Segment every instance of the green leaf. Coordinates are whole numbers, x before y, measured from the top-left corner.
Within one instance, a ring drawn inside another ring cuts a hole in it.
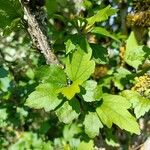
[[[75,44],[74,45],[70,39],[69,39],[65,42],[66,48],[66,54],[67,54],[73,51],[73,49],[74,51],[76,47]]]
[[[70,85],[66,87],[60,88],[62,89],[57,90],[58,93],[62,93],[66,98],[70,100],[71,99],[75,96],[75,94],[80,92],[80,88],[79,85],[80,83],[76,81],[74,82]]]
[[[46,110],[44,111],[49,111],[54,109],[60,104],[62,100],[57,97],[58,95],[56,91],[56,87],[54,85],[50,84],[41,84],[35,88],[37,89],[31,93],[28,97],[26,101],[25,105],[30,107],[32,108],[39,109],[43,108]]]
[[[120,42],[118,38],[113,34],[108,31],[104,28],[100,27],[94,27],[91,32],[97,34],[99,34],[109,37],[118,42]]]
[[[104,94],[103,97],[103,102],[101,106],[96,109],[96,111],[101,120],[107,127],[111,128],[113,123],[117,125],[122,129],[124,129],[132,133],[140,134],[140,132],[138,124],[136,121],[136,119],[129,113],[127,109],[129,109],[131,105],[124,97],[118,95]]]
[[[7,76],[9,73],[5,68],[1,67],[0,68],[0,78],[2,78],[7,77]]]
[[[71,141],[74,137],[76,135],[80,133],[81,131],[82,133],[81,127],[76,123],[70,123],[72,124],[65,125],[63,132],[63,136],[66,141]]]
[[[31,149],[38,150],[38,149],[43,150],[53,150],[53,148],[51,143],[49,140],[47,143],[42,140],[42,138],[39,138],[37,134],[36,133],[28,132],[22,132],[21,136],[19,136],[21,137],[17,139],[16,143],[14,143],[10,146],[9,147],[8,149],[11,150],[18,150],[29,149],[27,150]]]
[[[150,101],[149,99],[142,96],[138,93],[139,92],[128,90],[126,90],[121,93],[122,95],[123,96],[131,103],[133,108],[134,108],[134,112],[136,116],[136,118],[140,118],[142,116],[147,112],[150,110]]]
[[[138,65],[141,65],[145,59],[144,55],[145,57],[145,52],[143,50],[143,46],[139,46],[134,49],[126,49],[125,54],[125,62],[129,65],[136,69],[140,66]]]
[[[26,72],[26,76],[31,79],[34,79],[35,76],[34,71],[33,69],[29,68]]]
[[[47,83],[47,82],[52,84],[58,87],[63,87],[67,85],[67,78],[65,73],[63,69],[56,65],[51,65],[49,66],[44,66],[40,67],[36,73],[36,78],[42,80],[42,82]]]
[[[101,46],[102,45],[94,44],[90,44],[91,48],[92,48],[92,52],[93,60],[98,64],[107,64],[108,62],[108,53],[107,49]]]
[[[60,121],[67,124],[72,122],[74,119],[78,118],[78,117],[80,113],[80,106],[77,100],[75,99],[72,100],[68,102],[67,100],[59,109],[56,110],[56,115],[58,116],[59,120]]]
[[[148,48],[143,47],[145,46],[139,46],[137,43],[136,36],[135,38],[134,32],[131,32],[131,33],[127,41],[126,49],[125,53],[125,57],[124,59],[126,63],[136,69],[137,69],[149,55],[150,53],[150,49]]]
[[[0,89],[5,92],[8,92],[9,88],[10,90],[12,86],[12,80],[10,76],[7,76],[3,78],[0,78]]]
[[[89,142],[86,142],[82,141],[79,145],[77,150],[94,150],[94,143],[91,139]]]
[[[82,95],[82,96],[84,100],[84,101],[89,102],[100,100],[101,97],[103,93],[102,94],[102,90],[98,85],[97,87],[97,82],[93,80],[89,80],[87,81],[82,85],[85,89],[85,94]]]
[[[134,32],[132,31],[128,39],[127,38],[126,49],[130,50],[138,47],[138,45]]]
[[[7,25],[3,31],[3,35],[6,36],[11,35],[9,34],[13,31],[17,31],[15,30],[17,29],[21,26],[20,21],[21,23],[21,18],[17,18],[13,20],[12,19],[11,24],[10,23],[8,27]]]
[[[66,73],[68,76],[73,82],[70,86],[64,87],[58,90],[58,92],[60,92],[69,99],[72,99],[76,93],[79,93],[80,91],[79,85],[80,85],[90,77],[90,76],[94,71],[95,66],[95,62],[92,60],[90,60],[91,56],[91,51],[88,51],[88,53],[84,52],[80,47],[77,48],[79,49],[75,51],[72,55],[68,56],[67,60],[66,61]]]
[[[116,73],[114,73],[113,81],[115,86],[119,89],[122,90],[126,87],[125,86],[129,81],[129,77],[131,74],[131,72],[126,69],[122,67],[118,68]]]
[[[6,126],[7,124],[6,120],[7,120],[8,115],[7,110],[6,108],[0,108],[0,126],[1,128]]]
[[[69,45],[67,46],[66,44],[66,48],[68,48],[71,49],[69,48],[73,49],[75,45],[75,47],[74,51],[76,49],[80,49],[84,51],[85,52],[91,52],[92,51],[90,46],[86,38],[84,38],[86,37],[81,35],[76,34],[68,36],[67,40],[68,38],[67,42],[69,43],[64,43]],[[70,51],[71,53],[72,51],[72,50]],[[68,51],[67,49],[66,51]]]
[[[100,10],[93,16],[89,18],[87,18],[87,21],[90,26],[92,26],[94,23],[103,21],[107,20],[109,16],[116,14],[117,10],[112,8],[111,7],[110,5],[105,8]]]
[[[72,58],[70,58],[68,57],[66,64],[66,72],[69,78],[73,81],[77,81],[82,84],[83,82],[87,80],[94,71],[95,65],[94,61],[89,59],[91,58],[91,52],[85,53],[82,49],[78,48],[78,50],[73,53]]]
[[[85,127],[85,132],[90,138],[94,138],[95,136],[99,134],[99,128],[102,128],[103,126],[100,120],[99,119],[99,118],[96,113],[92,112],[90,112],[90,113],[86,115],[83,123]]]
[[[52,15],[53,14],[57,11],[57,1],[56,0],[50,1],[52,0],[48,0],[47,2],[46,0],[46,4],[47,12],[50,18]]]
[[[12,21],[18,19],[16,18],[21,18],[23,14],[22,11],[19,1],[13,0],[1,0],[0,7],[0,15],[1,13],[0,17],[0,21],[1,19],[0,24],[0,28],[4,29],[6,27],[11,26]],[[16,25],[17,27],[17,24]]]

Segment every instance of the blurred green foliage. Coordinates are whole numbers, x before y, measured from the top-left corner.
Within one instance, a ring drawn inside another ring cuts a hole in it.
[[[55,53],[64,67],[53,65],[46,65],[46,61],[42,54],[35,49],[27,32],[27,27],[26,23],[23,19],[23,9],[18,0],[1,0],[0,9],[0,105],[0,149],[21,150],[49,150],[53,149],[76,150],[92,150],[100,148],[113,149],[119,148],[127,149],[134,145],[135,140],[144,135],[144,139],[150,136],[146,129],[142,129],[139,125],[139,119],[143,117],[147,118],[150,107],[149,96],[150,86],[145,83],[150,83],[149,64],[150,49],[145,42],[139,44],[136,38],[136,35],[133,28],[122,29],[121,23],[122,19],[121,13],[126,7],[126,13],[134,13],[134,6],[132,1],[100,0],[47,0],[44,9],[47,14],[48,34],[51,38],[52,47]],[[138,92],[135,79],[144,76],[141,82],[142,92]],[[146,28],[146,34],[143,41],[148,41],[149,35]],[[129,31],[124,35],[124,30]],[[146,96],[140,93],[146,92]]]

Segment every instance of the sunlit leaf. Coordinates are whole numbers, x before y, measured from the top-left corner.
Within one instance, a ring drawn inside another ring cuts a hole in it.
[[[94,27],[91,32],[97,34],[103,35],[111,38],[118,42],[120,42],[118,38],[113,34],[108,31],[104,28],[100,27]]]
[[[92,60],[90,60],[91,56],[91,52],[90,50],[87,54],[85,51],[78,47],[78,51],[77,49],[71,56],[72,57],[68,56],[66,63],[66,73],[73,83],[70,85],[66,87],[64,87],[58,90],[58,92],[60,92],[69,99],[73,98],[75,94],[80,92],[80,90],[79,85],[80,85],[90,77],[90,76],[94,71],[95,66],[95,62]]]
[[[129,77],[131,76],[131,72],[126,69],[122,67],[121,67],[119,68],[118,68],[116,73],[114,73],[113,81],[115,86],[119,89],[122,90],[124,89],[126,84],[128,83],[130,78]]]
[[[31,108],[40,109],[44,108],[46,110],[44,111],[49,111],[54,109],[60,104],[62,100],[60,99],[58,99],[58,95],[56,91],[56,87],[51,84],[41,84],[35,88],[37,89],[31,93],[28,97],[26,101],[25,105],[31,107]]]
[[[124,59],[126,63],[136,69],[137,69],[150,54],[150,49],[145,47],[141,45],[138,45],[136,38],[133,31],[132,33],[131,31],[131,33],[127,41],[125,55]]]
[[[109,16],[113,15],[118,11],[115,9],[111,8],[110,4],[109,6],[105,7],[105,8],[100,10],[93,16],[89,18],[87,18],[87,21],[90,26],[92,26],[94,23],[103,21],[107,20]]]
[[[78,118],[78,117],[80,113],[80,106],[77,100],[75,99],[72,100],[68,102],[67,100],[59,109],[56,110],[56,114],[61,122],[65,123],[67,124],[71,122],[75,119]]]
[[[74,45],[70,39],[69,38],[65,44],[66,46],[66,54],[70,53],[71,51],[75,50],[76,46]]]
[[[86,81],[83,85],[83,86],[85,89],[85,94],[82,95],[82,96],[84,100],[84,101],[89,102],[100,100],[100,99],[102,95],[102,90],[98,85],[97,87],[97,82],[93,80],[90,80]]]
[[[86,142],[82,141],[79,145],[77,150],[85,150],[83,149],[88,150],[94,150],[94,143],[91,139],[89,142]]]
[[[127,109],[128,109],[132,106],[131,105],[124,97],[118,95],[104,94],[103,98],[103,102],[102,105],[97,108],[96,111],[100,118],[103,123],[104,124],[108,127],[111,128],[113,123],[117,125],[122,129],[124,129],[132,133],[140,134],[140,132],[138,124],[136,121],[136,119],[131,115]]]
[[[57,90],[58,93],[62,93],[66,98],[70,100],[71,99],[75,96],[75,94],[80,92],[80,89],[79,84],[81,83],[74,81],[76,82],[74,82],[70,85]]]
[[[136,118],[140,118],[142,116],[147,112],[150,110],[150,100],[147,98],[141,96],[138,92],[129,90],[126,90],[122,92],[122,96],[123,96],[129,100],[129,101],[132,105],[134,109],[134,112],[136,116]]]
[[[103,127],[103,126],[99,118],[95,112],[92,112],[86,115],[83,123],[85,127],[85,132],[90,138],[94,138],[95,136],[99,134],[99,129]]]
[[[67,82],[67,78],[65,73],[63,69],[56,65],[52,65],[48,66],[43,66],[37,69],[39,70],[36,73],[36,78],[40,80],[42,80],[42,82],[47,83],[47,82],[57,86],[58,87],[62,87],[66,86]]]
[[[68,57],[68,59],[66,63],[66,72],[69,78],[73,81],[79,81],[77,82],[82,83],[87,80],[94,71],[95,65],[94,61],[89,59],[91,58],[91,52],[85,53],[87,52],[85,52],[81,49],[79,48],[78,50],[74,52],[71,58]]]

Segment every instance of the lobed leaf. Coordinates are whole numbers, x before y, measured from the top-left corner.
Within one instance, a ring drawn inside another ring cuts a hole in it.
[[[48,66],[43,66],[39,68],[36,74],[36,78],[40,80],[42,80],[42,82],[47,83],[47,82],[57,86],[58,87],[63,87],[67,85],[67,78],[65,73],[63,69],[56,65],[52,65]]]
[[[97,101],[100,100],[101,97],[103,93],[101,87],[97,86],[97,82],[93,80],[90,80],[86,81],[83,85],[83,86],[85,89],[85,94],[82,95],[82,96],[84,100],[84,101],[89,102]]]
[[[37,89],[29,95],[26,101],[25,105],[31,107],[31,108],[40,109],[44,108],[46,112],[47,111],[53,110],[63,101],[60,99],[58,99],[58,95],[56,91],[57,88],[54,85],[46,83],[45,84],[41,84],[35,88]]]
[[[83,123],[85,127],[85,132],[90,138],[94,138],[95,136],[99,134],[99,129],[103,127],[103,126],[99,118],[95,112],[91,112],[86,115]]]
[[[88,150],[94,150],[94,143],[91,139],[89,142],[86,142],[82,141],[79,145],[77,150],[85,150],[83,149]]]
[[[142,116],[147,112],[150,110],[150,101],[149,99],[142,96],[137,92],[135,91],[128,90],[124,90],[121,94],[131,103],[133,108],[134,108],[134,112],[136,116],[136,118],[140,118]]]
[[[108,53],[107,49],[101,46],[102,45],[94,44],[90,44],[90,45],[92,49],[92,56],[94,61],[98,64],[107,64],[109,60],[108,57]]]
[[[83,82],[87,80],[94,71],[95,65],[94,61],[89,59],[91,58],[91,52],[85,53],[87,52],[85,52],[81,49],[79,48],[78,50],[73,53],[72,58],[70,58],[68,57],[66,64],[66,73],[71,80],[73,81],[77,81],[82,84]]]
[[[94,23],[103,21],[107,20],[109,16],[116,14],[117,10],[118,9],[114,9],[109,5],[105,8],[100,10],[93,16],[89,18],[87,18],[87,21],[90,26],[92,26]]]
[[[78,117],[80,113],[80,106],[77,100],[75,99],[72,100],[68,102],[67,100],[59,109],[56,110],[56,114],[61,122],[66,123],[66,124],[71,123],[74,119],[78,118]]]
[[[103,102],[101,106],[96,109],[96,111],[101,120],[107,127],[111,128],[113,123],[117,125],[122,129],[124,129],[132,133],[140,134],[140,132],[138,124],[136,121],[136,119],[131,115],[127,109],[128,109],[132,106],[131,105],[124,97],[118,95],[104,94],[103,97]]]
[[[61,92],[64,96],[68,98],[69,100],[73,98],[75,94],[80,92],[80,88],[79,85],[80,85],[90,77],[90,76],[94,71],[95,66],[95,62],[92,60],[90,60],[91,56],[91,51],[87,51],[89,52],[87,53],[79,47],[78,46],[78,50],[76,50],[70,57],[69,55],[66,61],[66,73],[68,76],[73,82],[72,84],[66,87],[64,87],[58,90],[58,92]]]
[[[118,42],[120,42],[120,41],[116,36],[105,29],[106,28],[100,27],[93,27],[92,31],[90,32],[93,33],[103,35],[111,38]]]
[[[80,89],[79,84],[81,83],[74,81],[76,82],[74,82],[70,85],[66,87],[64,87],[60,89],[57,90],[58,93],[62,93],[66,98],[70,100],[71,99],[75,96],[75,94],[80,92]]]
[[[129,76],[131,76],[131,72],[126,69],[122,67],[118,68],[116,71],[118,72],[114,73],[114,75],[113,80],[114,84],[118,89],[122,90],[126,87],[124,87],[129,81]]]
[[[124,59],[126,63],[136,69],[138,69],[139,65],[141,65],[145,59],[149,56],[150,52],[150,49],[145,47],[141,45],[140,47],[138,44],[136,38],[133,31],[132,33],[131,31],[131,33],[127,41],[125,54]]]
[[[74,43],[69,39],[65,42],[66,48],[66,54],[68,54],[74,50],[76,49],[76,47]]]

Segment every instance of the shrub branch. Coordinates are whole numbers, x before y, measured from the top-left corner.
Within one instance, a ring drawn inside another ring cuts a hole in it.
[[[51,47],[48,36],[46,35],[47,33],[45,29],[46,29],[47,25],[45,22],[43,24],[43,20],[46,18],[43,18],[43,14],[45,13],[43,9],[41,8],[34,10],[31,7],[27,2],[27,4],[23,1],[25,0],[22,0],[20,1],[24,11],[24,18],[26,21],[28,25],[28,29],[27,27],[28,32],[30,35],[33,43],[37,49],[41,51],[42,52],[46,60],[47,64],[59,64],[58,58],[56,56],[53,52],[51,48]]]

